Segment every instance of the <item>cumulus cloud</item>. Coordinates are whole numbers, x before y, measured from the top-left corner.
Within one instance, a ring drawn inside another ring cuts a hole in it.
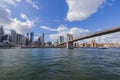
[[[21,2],[21,0],[1,0],[1,3],[6,4],[12,5],[16,6],[17,2]]]
[[[31,20],[29,20],[27,16],[25,14],[21,13],[20,17],[21,15],[21,18],[24,18],[26,20],[23,22],[21,21],[16,18],[14,18],[12,19],[11,17],[12,22],[4,27],[6,32],[9,32],[11,30],[15,30],[17,33],[24,34],[32,30],[30,29],[33,28],[35,24],[35,22]]]
[[[7,24],[11,23],[10,14],[10,10],[7,9],[1,6],[0,7],[0,24]]]
[[[55,34],[50,34],[49,36],[51,41],[52,40],[59,40],[59,36],[64,36],[66,42],[68,32],[69,34],[73,34],[74,39],[75,39],[88,35],[92,33],[87,29],[85,29],[77,27],[68,28],[68,27],[64,25],[60,25],[60,26],[57,27],[59,28],[54,29],[58,32]],[[118,33],[114,33],[101,36],[91,38],[79,41],[77,41],[81,43],[84,42],[90,43],[92,40],[96,40],[97,43],[104,43],[111,42],[116,43],[120,43],[120,35],[119,37],[120,33],[120,32],[116,32]],[[49,30],[53,28],[45,27],[43,29],[51,31],[52,30]]]
[[[28,18],[23,12],[22,14],[21,12],[20,17],[27,20]]]
[[[81,21],[86,19],[92,15],[92,14],[96,13],[98,9],[105,1],[106,0],[66,0],[66,2],[68,6],[69,9],[67,13],[66,19],[70,21]]]
[[[95,39],[98,43],[102,43],[106,42],[107,44],[107,42],[120,43],[120,35],[119,37],[120,33],[120,32],[116,32],[118,33],[114,33],[101,36],[94,38],[92,39]]]
[[[21,21],[16,18],[12,18],[10,17],[11,13],[11,11],[6,7],[2,5],[4,4],[1,4],[0,7],[0,25],[4,25],[5,32],[8,34],[10,33],[10,30],[15,30],[17,33],[24,34],[30,31],[31,31],[31,30],[35,25],[35,20],[30,20],[27,15],[26,15],[23,13],[20,14],[20,16],[23,20],[24,18],[24,21]],[[12,2],[14,3],[15,2],[20,2],[21,0],[8,0],[8,3],[12,5]],[[0,2],[6,2],[7,1],[7,0],[5,0],[3,1]],[[12,1],[10,2],[9,2],[10,1]]]
[[[53,29],[49,27],[45,26],[40,26],[41,29],[43,29],[51,31],[57,31],[57,29]]]
[[[55,34],[50,34],[49,36],[51,40],[54,40],[59,39],[59,36],[64,36],[64,38],[68,38],[67,37],[68,32],[69,34],[73,34],[74,35],[74,39],[84,35],[88,33],[89,31],[89,30],[76,27],[69,28],[65,25],[59,25],[61,26],[57,26],[59,27],[55,29],[49,28],[51,27],[41,26],[40,28],[51,31],[57,31],[57,33]]]
[[[7,4],[7,5],[11,5],[16,6],[18,2],[19,3],[23,1],[25,0],[0,0],[0,5],[4,5],[3,6]],[[39,8],[39,7],[35,1],[31,0],[26,0],[26,3],[30,4],[32,7],[38,10]]]
[[[80,41],[81,42],[89,43],[93,40],[96,40],[97,43],[112,43],[110,42],[115,43],[120,43],[120,35],[119,37],[120,33],[120,32],[115,32],[117,33],[113,33],[101,36],[91,38]]]
[[[37,4],[35,4],[37,3],[31,0],[26,0],[26,2],[30,4],[31,6],[32,4],[32,7],[38,10],[39,10],[39,8]]]

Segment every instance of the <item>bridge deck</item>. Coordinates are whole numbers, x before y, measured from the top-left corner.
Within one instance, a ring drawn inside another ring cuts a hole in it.
[[[86,39],[99,36],[112,33],[119,32],[120,31],[120,27],[115,27],[117,28],[114,28],[102,31],[91,34],[77,39],[75,39],[71,41],[68,42],[76,42],[77,41]],[[59,44],[60,45],[66,44],[66,42]]]

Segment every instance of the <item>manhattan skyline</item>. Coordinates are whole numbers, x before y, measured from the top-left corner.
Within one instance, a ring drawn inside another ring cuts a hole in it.
[[[51,41],[56,41],[61,35],[66,36],[67,33],[70,33],[75,35],[74,37],[76,38],[81,36],[85,34],[93,33],[99,31],[107,29],[114,27],[116,27],[120,25],[119,20],[120,22],[120,15],[119,17],[120,11],[119,9],[120,5],[119,6],[120,2],[119,0],[90,0],[92,1],[86,0],[87,1],[83,0],[53,0],[49,1],[45,0],[25,0],[27,1],[19,0],[8,0],[10,1],[4,0],[0,0],[0,15],[1,19],[0,20],[0,25],[3,25],[5,29],[5,32],[9,34],[10,32],[8,31],[13,30],[21,34],[24,34],[28,32],[35,32],[35,34],[36,40],[40,35],[41,33],[45,33],[45,39],[46,41],[53,40]],[[120,42],[119,37],[119,35],[120,33],[115,33],[109,35],[95,38],[97,42],[98,41],[105,42],[105,41],[114,42]]]

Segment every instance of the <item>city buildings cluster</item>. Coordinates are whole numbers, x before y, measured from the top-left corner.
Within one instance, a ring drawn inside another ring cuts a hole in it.
[[[104,47],[109,48],[113,48],[120,47],[120,44],[118,43],[111,43],[113,42],[109,43],[97,43],[96,40],[93,40],[89,43],[82,43],[74,42],[73,46],[74,44],[74,47],[79,48],[77,47],[86,48],[106,48]],[[56,46],[62,43],[64,43],[64,36],[60,36],[59,39],[60,40],[57,40],[54,44],[54,46]],[[68,38],[67,36],[67,41],[72,41],[73,39],[73,35],[71,34],[67,34]],[[63,45],[61,46],[63,47],[67,46],[65,45],[67,44]]]
[[[11,30],[11,34],[5,34],[5,32],[3,28],[3,26],[1,26],[0,29],[0,47],[22,47],[20,46],[25,47],[57,47],[57,45],[58,45],[65,42],[64,36],[59,36],[59,40],[57,40],[53,45],[51,41],[45,42],[45,36],[44,32],[39,38],[38,36],[38,40],[35,41],[34,39],[35,35],[34,32],[26,33],[25,35],[17,33],[15,30]],[[91,48],[102,47],[120,47],[120,44],[118,43],[98,43],[94,40],[92,40],[91,43],[81,43],[81,44],[76,42],[74,43],[74,47],[85,47],[83,48],[87,47]],[[68,38],[67,36],[67,41],[69,41],[73,40],[73,35],[71,34],[67,34]],[[66,46],[65,44],[64,47]]]
[[[34,36],[35,38],[34,34],[35,36],[34,32],[26,33],[25,35],[17,33],[15,30],[11,30],[11,33],[9,34],[5,34],[5,32],[3,28],[3,26],[1,26],[0,29],[0,47],[22,47],[20,46],[25,47],[39,47],[52,46],[52,42],[50,41],[46,43],[45,42],[45,34],[44,33],[39,37],[37,41],[34,41]]]
[[[81,47],[88,47],[92,48],[101,47],[105,47],[109,48],[120,47],[120,44],[118,43],[111,43],[113,42],[109,43],[98,43],[94,40],[92,40],[91,43],[82,43],[78,46]]]

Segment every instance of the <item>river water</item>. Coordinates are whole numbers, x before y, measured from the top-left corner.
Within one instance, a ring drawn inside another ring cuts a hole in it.
[[[0,80],[120,80],[120,49],[99,49],[81,48],[72,49],[58,48],[43,48],[41,49],[0,49]]]

